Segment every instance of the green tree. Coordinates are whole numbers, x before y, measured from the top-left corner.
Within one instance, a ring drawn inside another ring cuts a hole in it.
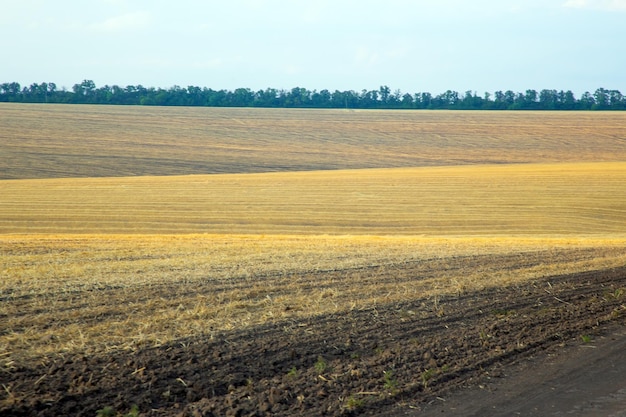
[[[279,103],[278,102],[278,91],[272,88],[268,88],[264,90],[260,90],[255,93],[254,101],[254,105],[260,107],[278,107]]]
[[[504,100],[507,109],[511,109],[515,103],[516,99],[516,97],[515,93],[511,90],[507,90],[504,94]]]
[[[591,110],[595,103],[595,99],[594,98],[589,92],[584,92],[579,101],[579,109],[586,110]]]
[[[626,109],[626,100],[625,98],[619,90],[611,90],[607,93],[609,94],[609,98],[611,109],[619,110],[622,109]]]
[[[604,110],[609,108],[610,101],[608,91],[603,88],[599,88],[594,92],[594,96],[595,104],[591,108],[598,110]]]
[[[495,95],[494,104],[494,108],[497,109],[506,109],[509,107],[508,106],[505,100],[505,94],[501,91],[497,91],[493,94]]]
[[[92,102],[95,94],[96,88],[94,81],[90,80],[83,80],[83,82],[79,84],[75,84],[72,88],[74,95],[74,102],[79,103],[88,103]]]
[[[308,107],[310,104],[310,93],[307,89],[299,87],[295,87],[287,94],[286,105],[289,107]]]
[[[413,96],[411,94],[405,93],[402,97],[402,102],[401,100],[402,106],[402,107],[408,109],[408,108],[412,108],[414,104]]]
[[[238,107],[248,107],[252,105],[254,101],[254,93],[248,88],[237,88],[231,96],[231,105]]]
[[[538,94],[536,90],[532,89],[528,89],[525,93],[524,98],[524,102],[522,108],[529,109],[536,109],[538,104]]]
[[[540,108],[543,110],[554,110],[558,108],[558,94],[556,90],[542,89],[539,94],[539,98]]]
[[[331,93],[326,89],[319,92],[314,91],[311,96],[311,104],[313,107],[324,108],[330,107],[331,101]]]
[[[380,96],[380,100],[382,104],[386,106],[389,100],[390,95],[390,91],[391,91],[389,87],[385,85],[386,86],[381,86],[379,89]]]
[[[576,105],[576,100],[571,90],[565,91],[561,90],[558,94],[558,100],[560,104],[560,109],[567,110],[571,110],[575,109]]]
[[[479,109],[483,107],[483,98],[478,96],[475,92],[468,90],[465,94],[461,102],[461,108],[466,109]]]
[[[432,94],[427,92],[419,93],[419,97],[420,107],[425,109],[430,108],[431,108],[433,99]]]

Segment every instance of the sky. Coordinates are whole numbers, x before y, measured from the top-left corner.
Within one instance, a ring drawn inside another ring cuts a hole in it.
[[[18,82],[23,86],[47,81],[68,89],[84,80],[93,80],[97,87],[109,85],[165,88],[195,86],[229,90],[303,87],[312,90],[375,90],[384,85],[404,93],[459,91],[490,92],[510,90],[521,92],[531,89],[572,90],[576,96],[601,87],[626,92],[626,0],[175,0],[0,0],[0,82]]]

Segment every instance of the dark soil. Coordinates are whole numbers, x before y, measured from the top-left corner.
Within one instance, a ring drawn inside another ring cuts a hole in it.
[[[511,377],[509,370],[531,371],[528,360],[545,355],[554,357],[571,352],[572,347],[589,345],[604,334],[626,324],[626,267],[616,269],[558,276],[504,288],[495,288],[436,300],[424,300],[278,323],[210,336],[201,335],[164,346],[132,352],[113,352],[96,356],[64,356],[42,363],[0,371],[0,416],[55,416],[66,415],[95,416],[107,406],[113,411],[111,415],[126,415],[135,404],[143,416],[174,416],[420,415],[464,389],[476,389],[479,396],[480,388]],[[465,396],[465,415],[471,414],[466,406],[473,400]],[[437,412],[453,413],[453,408],[439,408]]]
[[[602,334],[596,335],[588,342],[581,344],[572,344],[556,351],[543,351],[519,361],[515,364],[506,368],[504,378],[484,378],[481,384],[460,388],[427,404],[422,404],[416,412],[406,414],[415,417],[453,416],[476,417],[508,417],[512,416],[537,417],[559,416],[580,417],[626,417],[626,327],[622,325]]]

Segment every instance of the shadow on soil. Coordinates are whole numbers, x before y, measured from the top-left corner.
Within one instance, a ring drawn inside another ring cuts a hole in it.
[[[626,272],[623,268],[552,277],[506,288],[496,288],[433,300],[420,300],[333,315],[276,323],[235,332],[201,335],[168,345],[132,352],[115,352],[98,356],[61,356],[44,364],[18,367],[0,372],[0,414],[16,416],[103,415],[104,408],[113,415],[127,415],[135,405],[142,416],[180,416],[419,415],[461,388],[482,386],[485,382],[507,377],[508,370],[540,354],[564,352],[568,346],[585,344],[607,329],[624,324],[626,315]]]

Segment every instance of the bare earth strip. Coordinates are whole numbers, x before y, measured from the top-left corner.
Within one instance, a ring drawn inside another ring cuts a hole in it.
[[[553,416],[594,417],[620,417],[626,415],[626,387],[622,377],[626,371],[626,332],[623,325],[608,328],[603,334],[584,343],[572,343],[566,348],[556,352],[544,351],[518,361],[517,365],[508,367],[498,378],[490,378],[471,388],[459,389],[452,395],[446,395],[447,399],[440,398],[420,407],[420,410],[406,415],[429,417],[445,415],[454,415],[470,417],[486,417],[530,416],[543,417]]]
[[[30,178],[200,174],[432,166],[440,165],[599,161],[626,161],[626,112],[532,112],[366,111],[285,109],[244,109],[18,104],[0,103],[0,179]]]

